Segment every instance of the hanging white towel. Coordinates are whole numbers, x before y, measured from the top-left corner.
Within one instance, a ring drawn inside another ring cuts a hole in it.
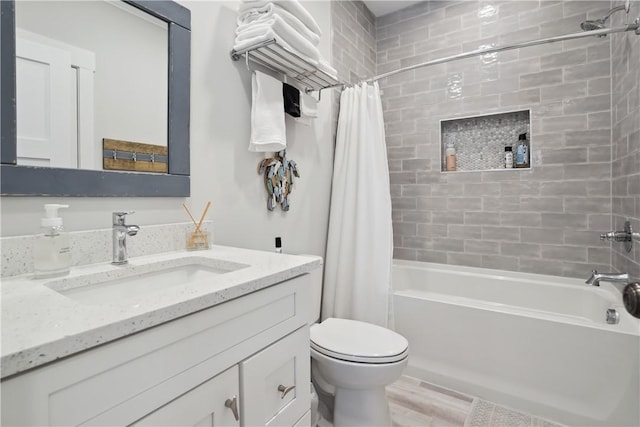
[[[282,92],[282,82],[256,70],[252,77],[251,135],[249,147],[249,151],[256,152],[277,152],[286,148],[286,136],[283,95]]]
[[[311,96],[302,92],[301,91],[300,98],[300,113],[302,118],[318,118],[317,100]]]
[[[255,24],[259,24],[269,22],[275,16],[279,17],[292,27],[315,46],[319,45],[320,36],[313,32],[296,17],[288,11],[277,5],[270,3],[260,8],[250,9],[245,12],[240,14],[237,19],[236,35]]]
[[[296,0],[243,0],[239,7],[239,13],[241,14],[251,9],[259,8],[271,3],[275,4],[285,9],[302,21],[310,30],[319,36],[322,37],[322,32],[318,24],[309,12]]]

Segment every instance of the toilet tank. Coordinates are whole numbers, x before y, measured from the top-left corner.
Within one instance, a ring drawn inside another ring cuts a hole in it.
[[[322,292],[323,265],[321,265],[308,273],[309,279],[309,283],[311,287],[310,295],[311,301],[308,323],[310,325],[319,321],[321,312]],[[311,258],[319,259],[322,263],[322,258],[314,255],[302,255]]]

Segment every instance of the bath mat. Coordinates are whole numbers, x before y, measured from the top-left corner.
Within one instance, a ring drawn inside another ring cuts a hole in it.
[[[470,413],[465,420],[464,427],[564,427],[563,425],[538,417],[513,410],[481,399],[475,398]]]

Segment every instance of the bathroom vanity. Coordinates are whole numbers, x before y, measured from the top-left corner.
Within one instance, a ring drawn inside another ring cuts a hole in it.
[[[119,267],[103,264],[76,268],[64,279],[34,280],[26,276],[2,281],[2,425],[308,425],[310,404],[309,331],[310,278],[312,274],[321,274],[321,258],[282,255],[227,247],[215,247],[198,253],[179,252],[131,259],[129,266]]]

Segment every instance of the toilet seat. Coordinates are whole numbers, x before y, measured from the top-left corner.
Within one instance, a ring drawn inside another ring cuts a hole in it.
[[[388,329],[368,323],[346,319],[329,318],[319,324],[313,325],[310,330],[311,348],[329,357],[346,361],[373,364],[391,363],[399,361],[407,357],[408,351],[408,342],[404,337]]]

